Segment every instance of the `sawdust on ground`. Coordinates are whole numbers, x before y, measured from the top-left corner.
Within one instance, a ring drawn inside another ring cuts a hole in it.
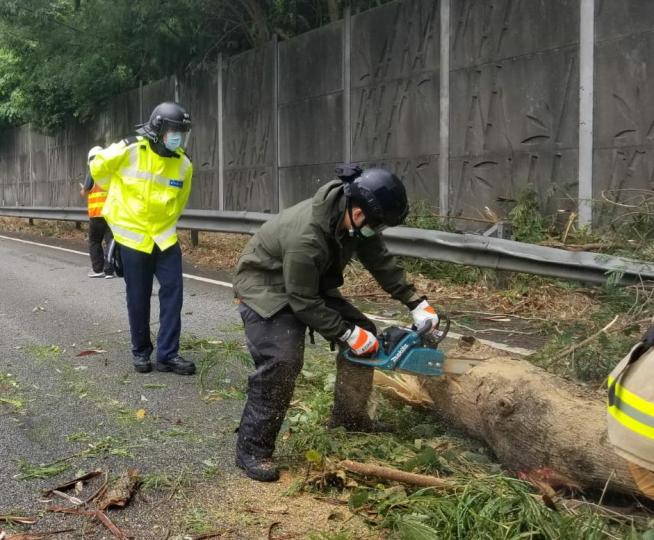
[[[349,538],[366,539],[385,539],[382,531],[370,529],[359,515],[350,512],[346,499],[321,500],[308,493],[285,496],[284,494],[299,477],[295,474],[284,471],[279,482],[271,483],[260,483],[241,476],[229,476],[210,487],[205,486],[201,493],[194,493],[187,506],[179,507],[175,522],[184,523],[184,516],[194,510],[201,509],[205,517],[207,529],[215,525],[215,531],[220,533],[219,538],[236,539],[269,538],[274,539],[304,539],[313,535],[318,538],[339,532]]]

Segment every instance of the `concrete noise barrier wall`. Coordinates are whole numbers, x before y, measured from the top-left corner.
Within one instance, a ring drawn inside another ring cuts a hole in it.
[[[83,126],[71,125],[47,137],[25,126],[5,131],[0,142],[0,206],[80,206],[77,183],[84,179],[86,150],[96,144],[107,145],[133,132],[134,125],[144,121],[159,101],[178,99],[191,110],[194,126],[189,150],[196,171],[189,208],[275,212],[313,194],[316,188],[333,177],[334,165],[345,160],[391,168],[404,179],[413,200],[422,200],[450,215],[478,218],[486,205],[499,216],[506,215],[510,203],[528,184],[535,188],[543,211],[578,210],[583,224],[591,221],[591,202],[605,190],[636,188],[651,189],[654,170],[654,67],[654,3],[643,0],[403,0],[356,14],[284,42],[274,40],[260,48],[220,60],[214,68],[182,78],[170,77],[117,96],[93,122]]]

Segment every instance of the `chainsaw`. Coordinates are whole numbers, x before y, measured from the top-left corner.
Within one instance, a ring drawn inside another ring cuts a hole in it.
[[[373,367],[387,371],[400,371],[423,376],[440,376],[444,374],[461,374],[478,364],[476,360],[453,359],[449,360],[443,352],[437,348],[447,335],[450,327],[450,321],[446,314],[439,314],[440,320],[437,328],[432,330],[432,324],[428,322],[418,329],[414,329],[392,326],[383,331],[378,337],[380,347],[375,355],[366,357],[355,356],[350,348],[344,354],[347,360],[355,363]]]

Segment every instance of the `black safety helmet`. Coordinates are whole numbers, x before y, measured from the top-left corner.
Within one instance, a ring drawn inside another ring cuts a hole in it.
[[[174,102],[163,102],[156,106],[153,110],[148,122],[138,127],[137,131],[156,142],[165,133],[169,130],[184,132],[190,131],[191,127],[191,118],[189,113],[180,105]]]
[[[340,176],[344,181],[344,193],[350,203],[360,207],[366,216],[366,222],[373,228],[383,225],[391,227],[402,224],[407,216],[409,208],[405,187],[396,175],[384,169],[378,168],[371,168],[363,171],[359,174],[346,177]]]

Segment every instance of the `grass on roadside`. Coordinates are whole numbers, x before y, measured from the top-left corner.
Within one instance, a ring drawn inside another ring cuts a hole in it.
[[[62,355],[62,349],[57,345],[46,345],[30,344],[22,347],[22,350],[36,360],[42,362],[57,359]]]
[[[70,464],[66,462],[59,462],[48,464],[43,464],[35,465],[25,460],[18,460],[18,467],[19,473],[16,477],[21,480],[25,480],[44,479],[59,475],[70,468]]]
[[[232,399],[241,400],[245,398],[245,385],[247,370],[252,367],[252,360],[243,343],[236,340],[204,339],[188,334],[182,336],[180,347],[182,351],[193,351],[199,357],[198,366],[198,380],[203,397],[208,400],[225,399]]]
[[[592,289],[593,300],[599,306],[595,311],[565,324],[558,324],[547,345],[530,358],[534,363],[558,374],[570,377],[578,381],[593,383],[601,383],[613,368],[641,338],[644,332],[652,323],[651,315],[654,311],[654,290],[642,286],[622,287],[605,286]]]
[[[23,410],[25,406],[25,401],[21,394],[18,382],[15,379],[11,374],[0,372],[0,411],[2,411],[2,405],[5,405],[11,408],[14,412]]]

